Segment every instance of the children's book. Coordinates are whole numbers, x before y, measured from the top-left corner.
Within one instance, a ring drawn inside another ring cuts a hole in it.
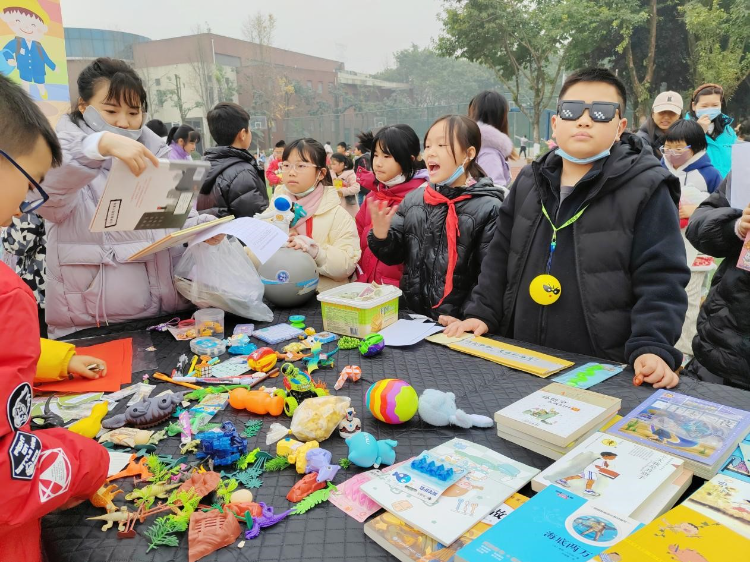
[[[611,365],[596,363],[588,363],[556,376],[552,380],[559,383],[578,388],[587,389],[608,379],[623,371],[625,367],[624,365]]]
[[[539,471],[486,448],[462,439],[454,439],[431,450],[433,456],[466,469],[468,474],[446,490],[433,505],[415,496],[404,493],[397,481],[403,477],[403,468],[389,473],[373,471],[374,479],[361,485],[361,490],[374,501],[409,525],[445,545],[451,544],[532,479]]]
[[[747,435],[730,456],[720,473],[750,483],[750,435]]]
[[[750,424],[750,412],[661,389],[655,393],[611,428],[609,433],[688,460],[686,467],[701,478],[709,479],[717,473],[748,431]]]
[[[750,541],[705,515],[697,512],[684,505],[679,505],[673,509],[594,558],[591,562],[739,562],[747,560],[750,549]]]
[[[619,411],[621,399],[557,383],[553,383],[496,412],[494,418],[499,427],[507,427],[564,448],[594,427],[599,427],[609,418]]]
[[[602,551],[618,543],[639,527],[639,523],[612,510],[605,502],[585,500],[561,488],[550,486],[538,494],[456,553],[456,562],[548,562],[587,561]]]
[[[737,264],[738,269],[739,268],[750,272],[750,231],[745,239]]]
[[[629,441],[598,432],[583,442],[564,457],[545,470],[532,481],[532,489],[538,491],[550,485],[558,486],[587,499],[599,498],[617,512],[634,518],[636,512],[656,491],[672,482],[677,474],[682,472],[683,460],[642,446]]]
[[[700,513],[704,514],[745,537],[750,539],[750,483],[719,474],[706,483],[700,488],[685,502],[686,506]]]
[[[524,348],[506,343],[479,336],[464,335],[456,338],[449,338],[440,333],[426,338],[427,340],[441,345],[445,345],[451,349],[475,356],[521,371],[545,378],[574,365],[572,362]]]
[[[390,553],[403,562],[449,562],[453,560],[457,550],[469,543],[499,521],[510,514],[528,500],[525,496],[514,494],[482,521],[478,523],[451,545],[444,545],[411,527],[394,515],[387,512],[366,523],[364,527],[365,534]]]
[[[127,261],[136,261],[160,251],[188,243],[194,238],[206,230],[211,229],[221,224],[229,222],[234,220],[234,216],[230,215],[213,221],[207,222],[188,228],[172,232],[153,243],[144,247],[140,250],[129,257]],[[176,338],[175,333],[170,330]]]

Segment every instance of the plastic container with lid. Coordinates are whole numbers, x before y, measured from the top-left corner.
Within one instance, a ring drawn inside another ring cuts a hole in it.
[[[197,310],[194,314],[195,324],[197,335],[201,337],[209,336],[223,338],[225,326],[224,315],[224,311],[217,308],[206,308]]]
[[[361,338],[379,331],[395,322],[398,318],[398,300],[402,293],[400,289],[394,286],[388,285],[377,286],[364,283],[351,283],[320,293],[317,298],[321,302],[324,330],[339,334]]]

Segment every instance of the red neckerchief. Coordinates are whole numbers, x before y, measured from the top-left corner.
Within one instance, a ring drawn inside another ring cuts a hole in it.
[[[439,307],[447,296],[452,292],[453,286],[453,277],[457,259],[457,236],[460,235],[458,224],[458,219],[455,207],[456,203],[472,198],[471,194],[462,195],[454,199],[450,199],[444,196],[429,186],[425,187],[424,200],[428,205],[436,205],[445,204],[449,207],[446,222],[446,231],[448,243],[448,264],[445,281],[443,297],[432,309]]]

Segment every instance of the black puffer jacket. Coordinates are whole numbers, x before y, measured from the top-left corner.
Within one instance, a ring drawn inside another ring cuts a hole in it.
[[[615,143],[608,158],[598,161],[560,204],[561,157],[551,151],[521,171],[500,211],[499,223],[477,286],[466,308],[466,316],[483,320],[494,333],[547,347],[632,364],[639,355],[650,353],[660,356],[672,369],[679,365],[683,355],[674,348],[682,329],[687,308],[686,286],[690,276],[678,221],[679,182],[653,156],[650,148],[633,135],[623,133],[621,142]],[[558,302],[544,307],[531,300],[528,287],[535,277],[545,272],[553,231],[542,212],[541,201],[558,227],[585,207],[584,213],[570,226],[559,231],[550,273],[559,280],[562,290]]]
[[[654,124],[652,124],[652,117],[647,122],[643,124],[636,134],[640,138],[651,147],[653,154],[657,159],[661,160],[663,156],[661,149],[665,141],[665,134]],[[649,131],[652,127],[653,133]]]
[[[263,171],[258,165],[254,156],[247,151],[228,146],[220,146],[206,150],[205,159],[211,163],[211,168],[200,191],[197,210],[220,217],[231,215],[238,217],[251,217],[267,208],[269,201]]]
[[[448,247],[446,231],[447,205],[430,205],[424,202],[425,187],[418,188],[407,195],[394,215],[387,239],[378,240],[371,231],[368,238],[368,246],[379,260],[388,265],[405,264],[400,284],[406,306],[412,311],[436,318],[442,314],[460,317],[467,299],[475,285],[489,244],[493,237],[503,197],[502,190],[495,187],[490,178],[482,178],[469,188],[438,188],[438,192],[451,199],[471,193],[472,198],[457,203],[455,207],[458,218],[459,233],[457,237],[457,258],[453,279],[453,290],[438,308],[432,308],[442,299],[448,265]]]
[[[732,208],[724,195],[718,191],[704,201],[691,218],[686,233],[688,240],[701,252],[724,260],[713,278],[709,294],[699,313],[697,324],[697,334],[693,341],[694,360],[687,367],[687,374],[708,381],[746,388],[750,388],[750,272],[736,267],[743,244],[735,232],[735,224],[742,214],[741,210]]]

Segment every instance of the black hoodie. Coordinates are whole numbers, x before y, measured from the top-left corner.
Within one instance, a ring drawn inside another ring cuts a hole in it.
[[[196,210],[219,217],[230,215],[237,217],[250,217],[265,210],[268,206],[268,196],[263,173],[252,154],[247,151],[229,146],[218,146],[205,151],[205,160],[211,163],[211,168],[201,188]]]
[[[610,156],[598,162],[560,205],[561,157],[551,151],[522,170],[502,208],[498,228],[487,255],[487,264],[466,308],[466,316],[482,319],[493,333],[561,350],[632,364],[638,356],[649,352],[660,356],[672,369],[679,365],[682,355],[673,346],[679,338],[687,307],[686,286],[690,276],[678,221],[679,182],[654,158],[650,147],[627,132],[613,147]],[[562,291],[558,302],[548,306],[537,305],[529,296],[529,283],[545,271],[553,230],[541,211],[542,200],[556,226],[563,224],[585,206],[584,214],[572,225],[559,231],[551,272],[560,282]]]
[[[406,196],[394,216],[386,240],[378,240],[370,230],[368,238],[368,247],[378,259],[388,265],[405,264],[400,284],[407,307],[412,311],[436,318],[442,314],[460,317],[469,295],[476,284],[480,269],[495,231],[496,223],[503,198],[503,191],[494,185],[490,178],[481,178],[472,187],[460,188],[443,187],[436,190],[450,200],[470,193],[472,198],[458,202],[455,206],[458,219],[457,258],[453,278],[453,289],[438,308],[432,308],[438,304],[443,296],[448,265],[448,244],[446,232],[447,204],[431,205],[424,202],[425,187],[417,188]]]

